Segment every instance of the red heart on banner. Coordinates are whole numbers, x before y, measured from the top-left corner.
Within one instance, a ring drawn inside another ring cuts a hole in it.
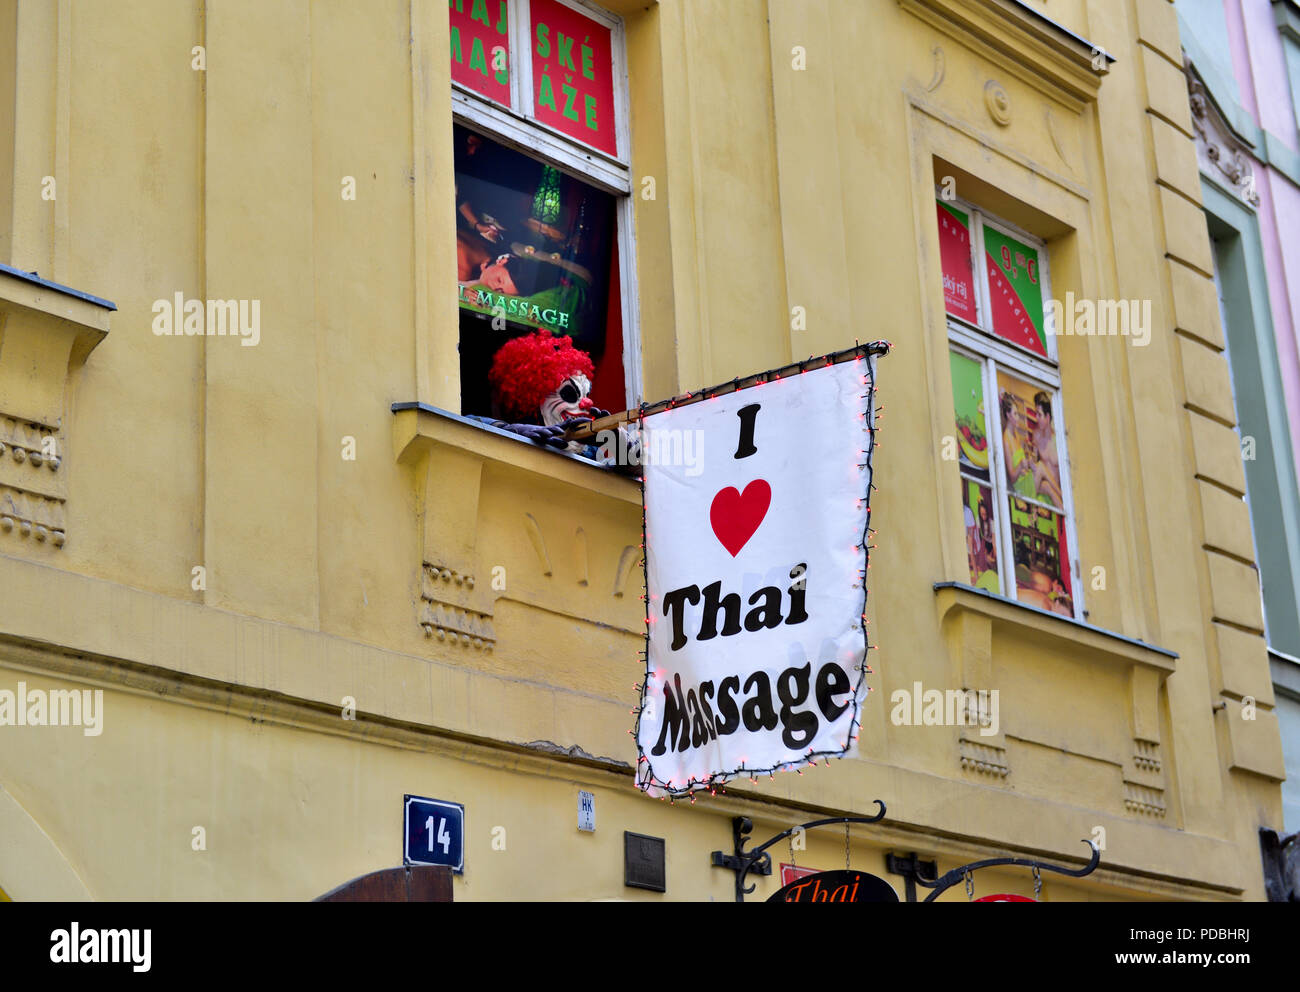
[[[757,530],[765,517],[771,503],[771,487],[765,480],[757,479],[747,484],[743,494],[734,487],[726,487],[716,494],[711,504],[710,519],[713,531],[724,547],[735,557]]]

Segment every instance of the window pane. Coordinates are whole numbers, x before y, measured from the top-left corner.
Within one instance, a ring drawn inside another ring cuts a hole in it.
[[[997,552],[997,529],[994,519],[994,503],[991,489],[963,476],[961,480],[965,534],[971,584],[993,593],[1000,593]]]
[[[573,336],[575,344],[589,350],[602,344],[615,220],[615,197],[456,124],[456,214],[460,308],[493,316],[494,310],[517,329],[542,328]]]
[[[962,472],[987,483],[991,481],[985,410],[983,400],[982,363],[954,352],[950,352],[950,362],[956,423],[959,460]]]
[[[512,104],[509,76],[509,39],[507,17],[508,0],[449,0],[451,75],[453,80],[488,98],[508,106]],[[504,67],[496,59],[498,47],[504,59]]]
[[[1063,615],[1072,617],[1074,613],[1068,548],[1063,516],[1048,509],[1011,496],[1009,503],[1017,598],[1020,602]]]
[[[618,155],[615,128],[612,29],[554,0],[531,0],[532,27],[529,36],[532,44],[534,115],[537,121],[612,155]]]
[[[1053,413],[1053,398],[1051,393],[1000,371],[997,375],[1002,433],[1002,451],[1008,489],[1020,495],[1048,503],[1061,510],[1064,506]]]
[[[594,387],[603,400],[617,404],[623,397],[622,326],[611,326],[610,315],[621,314],[617,283],[615,197],[462,126],[454,126],[455,148],[457,254],[463,413],[494,416],[487,378],[495,354],[506,340],[537,329],[571,337],[576,348],[588,354],[599,373]]]
[[[989,309],[991,330],[997,336],[1046,358],[1047,352],[1039,269],[1040,261],[1037,250],[984,224],[984,242],[989,281]]]
[[[945,304],[948,313],[973,323],[977,321],[971,244],[968,214],[939,201],[937,208]]]

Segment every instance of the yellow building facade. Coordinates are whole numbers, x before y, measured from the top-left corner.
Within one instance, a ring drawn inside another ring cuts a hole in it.
[[[616,197],[625,405],[648,402],[883,337],[895,347],[879,364],[881,423],[869,609],[875,651],[858,757],[669,805],[635,790],[633,725],[644,640],[640,491],[636,480],[466,420],[456,293],[456,125],[476,127],[569,174],[579,159],[513,113],[484,111],[452,77],[453,29],[441,0],[0,1],[0,459],[0,691],[91,691],[100,726],[0,726],[0,888],[10,899],[313,899],[351,878],[402,863],[404,795],[463,803],[465,870],[454,878],[455,900],[732,900],[734,876],[709,860],[732,849],[732,817],[752,818],[755,843],[803,821],[889,809],[883,822],[850,830],[851,864],[892,881],[885,855],[914,852],[945,870],[975,859],[1015,854],[1078,867],[1095,839],[1102,865],[1085,880],[1044,877],[1043,899],[1263,899],[1258,829],[1279,826],[1282,768],[1243,475],[1173,5],[1160,0],[606,0],[591,14],[614,26],[617,153],[588,155],[586,177]],[[1055,298],[1151,301],[1151,338],[1058,335],[1054,345],[1082,613],[1060,617],[970,584],[953,436],[954,406],[936,198],[946,189],[1039,245]],[[915,686],[1000,690],[995,734],[897,720],[892,699]],[[157,334],[158,302],[256,301],[258,337]],[[624,831],[665,839],[665,892],[625,886]],[[833,870],[846,860],[844,832],[826,828],[773,850],[773,860]],[[1033,891],[1027,872],[980,873],[977,893]],[[579,792],[594,795],[595,831],[577,829]],[[755,901],[780,887],[777,873],[756,878]]]

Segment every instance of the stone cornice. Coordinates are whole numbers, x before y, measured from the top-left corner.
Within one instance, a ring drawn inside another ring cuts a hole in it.
[[[961,42],[976,49],[1032,84],[1046,84],[1075,103],[1095,102],[1102,79],[1115,59],[1102,48],[1071,32],[1016,0],[898,0],[900,7]]]

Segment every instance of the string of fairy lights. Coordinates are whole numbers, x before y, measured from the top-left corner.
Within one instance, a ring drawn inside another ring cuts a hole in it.
[[[644,427],[646,417],[695,402],[710,401],[733,392],[855,359],[864,366],[861,383],[868,388],[860,397],[866,401],[859,416],[866,423],[862,431],[868,435],[866,447],[857,451],[855,465],[868,481],[856,503],[859,510],[865,510],[864,529],[853,550],[862,552],[862,568],[857,571],[862,592],[861,625],[864,652],[856,668],[858,676],[853,692],[854,708],[844,745],[837,751],[810,751],[798,761],[819,768],[818,758],[824,759],[823,766],[829,766],[831,758],[841,759],[860,736],[864,705],[857,702],[865,678],[874,673],[868,662],[869,652],[879,647],[870,643],[867,612],[869,557],[875,545],[868,542],[876,532],[871,526],[871,493],[877,490],[874,481],[873,457],[880,445],[876,435],[883,420],[884,406],[875,407],[875,358],[886,356],[893,347],[889,341],[877,341],[798,363],[751,377],[754,381],[743,386],[739,377],[724,385],[687,393],[655,404],[641,404],[634,417],[640,442],[645,446]],[[647,545],[649,541],[644,473],[638,480],[641,486],[642,540],[640,545],[645,611],[645,649],[637,653],[643,668],[643,681],[632,686],[639,694],[638,705],[629,712],[637,718],[631,734],[639,745],[635,788],[645,793],[654,787],[663,793],[660,799],[674,805],[677,798],[688,797],[693,805],[699,792],[707,790],[711,796],[726,792],[725,783],[745,777],[754,785],[764,773],[771,781],[777,771],[795,770],[802,777],[804,769],[789,761],[765,769],[747,769],[743,761],[734,772],[719,772],[674,785],[672,780],[659,781],[640,745],[640,728],[655,672],[649,669],[649,652],[652,620],[650,609]]]

